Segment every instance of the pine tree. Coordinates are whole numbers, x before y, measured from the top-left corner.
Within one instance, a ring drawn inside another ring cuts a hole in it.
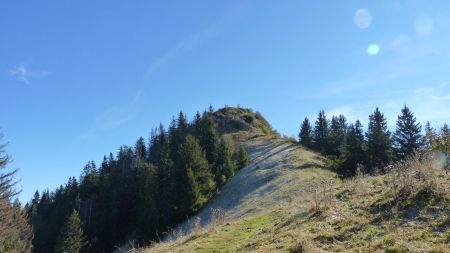
[[[205,112],[201,119],[198,123],[194,125],[195,131],[195,135],[204,151],[209,164],[214,164],[217,158],[217,151],[219,136],[215,127],[212,119],[210,115]]]
[[[406,105],[401,111],[401,115],[398,116],[396,130],[393,136],[393,142],[396,155],[398,160],[403,160],[414,153],[418,149],[421,147],[422,143],[421,127],[420,123],[416,122],[414,115]]]
[[[236,171],[236,167],[232,159],[233,154],[231,149],[227,142],[222,138],[221,139],[218,148],[218,157],[216,162],[214,166],[213,167],[213,172],[216,184],[219,186],[223,185],[226,181],[227,180],[234,175]]]
[[[341,162],[337,172],[344,177],[350,177],[355,175],[358,165],[365,163],[365,157],[364,136],[362,126],[358,119],[355,124],[351,124],[348,128],[348,132],[345,137],[342,145],[340,149],[341,156],[340,159]]]
[[[98,187],[98,180],[99,175],[95,165],[94,161],[89,161],[85,166],[81,175],[80,180],[80,194],[81,198],[87,198],[97,193]]]
[[[158,189],[158,196],[157,200],[158,210],[161,219],[160,222],[161,230],[168,226],[172,224],[177,211],[176,202],[177,202],[178,194],[183,194],[180,190],[176,191],[175,185],[176,175],[174,164],[170,157],[169,143],[165,139],[161,139],[162,142],[158,144],[162,147],[159,149],[157,169]]]
[[[17,170],[13,170],[8,172],[3,173],[10,160],[10,158],[3,149],[6,145],[0,145],[0,252],[30,252],[31,250],[32,233],[28,223],[26,222],[27,218],[25,213],[20,206],[20,202],[16,201],[12,203],[11,199],[19,193],[14,190],[15,181],[14,180],[14,176]],[[0,133],[0,139],[2,136]]]
[[[159,146],[158,147],[159,142],[158,129],[153,127],[150,133],[149,145],[148,152],[148,156],[149,162],[154,163],[152,164],[157,164],[158,160]]]
[[[142,164],[141,167],[137,168],[137,172],[135,180],[137,200],[137,214],[135,218],[136,226],[136,236],[140,243],[147,243],[152,240],[158,231],[160,225],[159,222],[159,215],[157,203],[158,185],[156,169],[153,164]]]
[[[81,222],[78,214],[76,210],[73,210],[67,220],[58,238],[55,250],[56,253],[76,253],[80,252],[83,247],[87,245]]]
[[[440,130],[439,134],[438,134],[433,146],[433,149],[442,152],[448,157],[448,155],[450,152],[450,129],[447,123],[444,123],[443,127]]]
[[[434,129],[431,126],[429,122],[428,121],[425,125],[425,134],[422,141],[425,147],[425,148],[429,150],[433,148],[434,142],[436,138],[436,134]]]
[[[383,170],[385,166],[391,162],[392,158],[392,151],[391,144],[390,133],[387,129],[387,124],[383,114],[379,111],[378,106],[373,114],[369,115],[369,119],[368,132],[366,133],[368,158],[368,172],[372,172],[376,169]]]
[[[177,127],[180,132],[183,133],[186,131],[189,125],[187,121],[186,115],[181,111],[180,111],[178,116],[177,123]]]
[[[299,143],[308,148],[312,148],[314,143],[313,141],[312,132],[312,128],[308,118],[306,116],[304,120],[302,123],[299,135]]]
[[[246,150],[245,149],[243,145],[239,145],[235,155],[236,166],[237,170],[243,169],[245,167],[250,164],[250,159]]]
[[[179,166],[180,161],[179,163],[180,158],[179,157],[178,150],[179,146],[183,143],[186,135],[187,135],[188,125],[186,118],[183,112],[181,110],[180,112],[177,120],[173,119],[169,129],[169,136],[170,156],[173,161],[175,166]]]
[[[316,146],[317,151],[318,150],[324,155],[328,154],[329,148],[328,138],[329,132],[328,121],[326,117],[325,112],[321,110],[318,115],[317,119],[315,123],[314,134],[314,138]]]
[[[134,149],[135,157],[135,163],[137,164],[145,162],[147,159],[147,150],[144,138],[142,137],[140,137],[136,142]]]
[[[182,167],[182,172],[184,172],[184,178],[179,182],[181,191],[184,195],[178,200],[182,203],[181,210],[186,210],[186,213],[192,213],[198,210],[209,198],[212,194],[215,187],[213,176],[209,170],[208,166],[208,162],[197,140],[192,135],[188,135],[185,140],[185,143],[182,144],[179,149]]]
[[[347,129],[347,125],[345,117],[343,115],[339,115],[339,117],[335,116],[332,117],[329,134],[328,139],[328,144],[329,148],[328,155],[333,155],[331,156],[338,157],[340,154],[340,146],[342,145]]]

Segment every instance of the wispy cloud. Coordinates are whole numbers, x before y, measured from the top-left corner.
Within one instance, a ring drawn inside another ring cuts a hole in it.
[[[211,38],[217,34],[219,30],[219,25],[212,25],[204,30],[194,34],[184,39],[180,42],[174,47],[164,54],[152,61],[146,71],[145,78],[149,78],[155,71],[163,65],[177,57],[181,54],[187,51],[193,50],[199,46],[207,40]]]
[[[131,120],[136,117],[138,113],[141,100],[143,95],[141,91],[138,91],[131,101],[125,104],[119,105],[115,105],[108,108],[95,118],[88,130],[80,135],[80,138],[84,140],[94,138],[100,133],[105,131],[109,131],[117,128],[123,125]]]
[[[195,49],[201,46],[202,44],[218,35],[224,28],[228,23],[234,21],[236,16],[246,9],[248,4],[250,4],[250,1],[242,1],[236,5],[234,9],[227,13],[215,23],[208,26],[204,29],[190,35],[183,39],[177,44],[172,48],[155,59],[151,62],[147,69],[144,77],[148,78],[154,74],[156,70],[157,70],[162,66],[182,55],[182,54]]]
[[[17,79],[18,80],[28,84],[29,83],[31,79],[40,78],[47,76],[50,73],[46,71],[33,71],[28,68],[23,64],[21,64],[9,70],[9,75]]]
[[[411,103],[413,104],[418,119],[424,121],[428,121],[435,125],[440,125],[446,122],[450,124],[450,118],[448,113],[450,110],[450,86],[446,83],[442,83],[431,88],[427,87],[416,89],[413,94]]]
[[[405,98],[400,101],[395,99],[381,99],[377,101],[359,102],[351,104],[347,104],[330,109],[326,111],[327,116],[342,114],[346,116],[349,122],[353,122],[357,119],[367,126],[368,116],[374,111],[375,107],[379,107],[382,112],[385,116],[389,127],[393,129],[395,126],[397,118],[402,108],[405,104],[413,111],[418,121],[424,124],[428,121],[434,126],[438,127],[442,126],[445,122],[450,123],[450,118],[448,114],[450,110],[450,87],[446,82],[432,87],[424,87],[411,90],[405,90],[403,94]],[[311,118],[315,120],[316,116],[314,114]]]
[[[347,105],[343,105],[345,106],[342,106],[330,109],[331,110],[326,111],[326,115],[330,116],[328,117],[342,115],[346,116],[347,120],[352,122],[357,120],[359,115],[357,115],[352,107]]]

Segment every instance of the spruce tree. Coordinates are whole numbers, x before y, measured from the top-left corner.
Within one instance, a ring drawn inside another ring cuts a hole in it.
[[[180,112],[177,120],[173,119],[173,120],[169,129],[169,134],[168,139],[169,137],[170,152],[170,156],[173,161],[175,166],[178,166],[179,162],[178,148],[184,141],[189,126],[185,116],[183,112],[181,110]]]
[[[98,186],[98,172],[95,165],[94,161],[89,161],[85,166],[81,175],[80,180],[80,197],[83,198],[87,198],[92,195],[96,193]]]
[[[312,132],[312,128],[308,118],[306,116],[303,122],[302,122],[300,131],[299,136],[299,143],[308,148],[312,148],[314,143],[313,141]]]
[[[439,133],[433,146],[433,149],[437,150],[444,153],[446,156],[447,158],[450,151],[450,129],[447,123],[444,123],[443,127],[441,128]]]
[[[328,140],[329,130],[328,121],[326,117],[325,112],[321,110],[318,115],[317,119],[315,123],[314,133],[314,137],[316,148],[319,151],[324,155],[328,154],[329,149],[329,145]]]
[[[184,143],[180,146],[179,151],[182,166],[181,169],[184,174],[179,183],[180,185],[180,190],[183,195],[179,200],[181,204],[181,209],[186,211],[186,213],[192,213],[197,211],[201,206],[207,202],[216,186],[212,175],[208,167],[208,162],[197,140],[191,135],[187,135]]]
[[[188,124],[186,116],[182,111],[180,111],[178,116],[177,123],[177,127],[179,131],[183,133],[187,129],[189,124]]]
[[[161,220],[160,223],[162,229],[172,224],[178,208],[176,204],[178,196],[182,192],[176,189],[177,186],[175,181],[177,173],[175,170],[174,164],[170,157],[169,143],[165,140],[167,139],[163,139],[164,142],[157,144],[160,146],[158,156],[157,170],[158,188],[158,195],[157,199],[158,207],[158,211],[161,216]]]
[[[159,146],[158,147],[159,142],[158,129],[156,128],[152,128],[150,134],[149,146],[148,151],[148,156],[149,162],[154,163],[152,164],[157,164],[158,160]]]
[[[31,252],[31,246],[32,234],[28,223],[26,221],[27,218],[18,201],[13,202],[10,200],[19,193],[14,190],[15,183],[14,178],[17,170],[13,170],[7,171],[6,168],[10,161],[10,157],[4,150],[5,145],[0,144],[0,252]],[[0,133],[0,139],[4,136]]]
[[[243,145],[239,145],[235,155],[236,166],[237,170],[239,170],[245,167],[250,164],[250,159],[247,152],[244,147]]]
[[[154,238],[159,228],[159,211],[157,206],[158,182],[155,165],[147,163],[138,168],[135,180],[136,190],[135,194],[137,195],[137,215],[133,219],[136,223],[136,236],[140,243],[147,243]]]
[[[343,115],[339,115],[339,117],[335,116],[332,117],[329,134],[328,139],[328,144],[329,148],[328,155],[333,155],[331,156],[338,157],[340,154],[340,146],[342,145],[347,129],[347,125],[345,117]]]
[[[355,175],[357,168],[359,164],[364,164],[365,160],[364,133],[363,132],[362,125],[358,119],[355,124],[351,124],[348,128],[348,132],[345,137],[342,145],[340,149],[341,155],[340,160],[341,162],[337,172],[344,177],[350,177]]]
[[[233,156],[231,148],[226,141],[222,138],[221,139],[218,148],[218,157],[216,162],[213,168],[213,172],[215,179],[216,184],[219,186],[223,185],[226,181],[227,180],[234,175],[236,171],[236,167],[234,163],[233,164],[232,156]]]
[[[217,150],[219,138],[219,135],[216,128],[215,129],[214,123],[210,115],[205,112],[201,119],[198,123],[194,125],[195,131],[195,135],[204,151],[209,164],[214,164],[217,158]]]
[[[134,150],[136,163],[142,163],[147,160],[147,149],[145,143],[145,141],[143,137],[140,137],[136,142]]]
[[[368,130],[366,134],[367,143],[368,159],[368,167],[367,165],[368,172],[372,172],[376,169],[384,170],[382,169],[391,162],[392,158],[392,151],[391,144],[390,133],[387,129],[387,124],[386,120],[384,116],[377,107],[373,114],[369,115],[369,121]]]
[[[405,105],[401,111],[401,115],[398,116],[396,130],[393,135],[393,142],[396,155],[398,160],[403,160],[414,153],[418,149],[421,147],[422,143],[421,127],[420,123],[416,122],[416,118],[409,108]]]
[[[80,252],[83,247],[87,245],[85,238],[81,222],[77,211],[73,210],[67,220],[59,235],[55,249],[55,253],[76,253]]]
[[[422,142],[425,147],[425,148],[429,150],[433,148],[434,142],[436,138],[436,134],[434,129],[433,129],[428,121],[427,122],[425,125],[425,135],[423,136],[423,140]]]

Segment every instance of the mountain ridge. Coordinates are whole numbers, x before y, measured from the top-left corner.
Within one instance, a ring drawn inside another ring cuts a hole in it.
[[[230,132],[224,135],[245,146],[251,159],[251,164],[241,170],[223,186],[220,193],[216,196],[195,215],[173,230],[168,239],[142,251],[147,252],[351,252],[449,252],[450,234],[450,176],[439,166],[440,156],[434,153],[408,160],[402,165],[394,165],[384,174],[363,175],[358,173],[354,178],[342,180],[328,165],[327,159],[319,154],[278,135],[274,132],[265,135],[260,127]],[[224,210],[220,216],[216,217],[216,210]]]

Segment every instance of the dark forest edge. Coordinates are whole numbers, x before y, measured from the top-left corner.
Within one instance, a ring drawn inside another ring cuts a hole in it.
[[[66,184],[53,191],[36,192],[34,198],[24,207],[34,231],[33,252],[110,252],[117,246],[131,241],[140,246],[148,245],[152,241],[158,241],[173,227],[202,208],[233,175],[240,169],[249,164],[249,159],[246,150],[229,139],[225,139],[219,131],[212,117],[214,112],[211,108],[202,114],[197,113],[192,122],[188,122],[184,113],[180,112],[176,120],[174,117],[167,131],[162,124],[157,128],[152,130],[147,144],[141,136],[133,147],[121,146],[116,156],[111,153],[104,157],[99,167],[92,161],[88,162],[78,180],[72,176]]]

